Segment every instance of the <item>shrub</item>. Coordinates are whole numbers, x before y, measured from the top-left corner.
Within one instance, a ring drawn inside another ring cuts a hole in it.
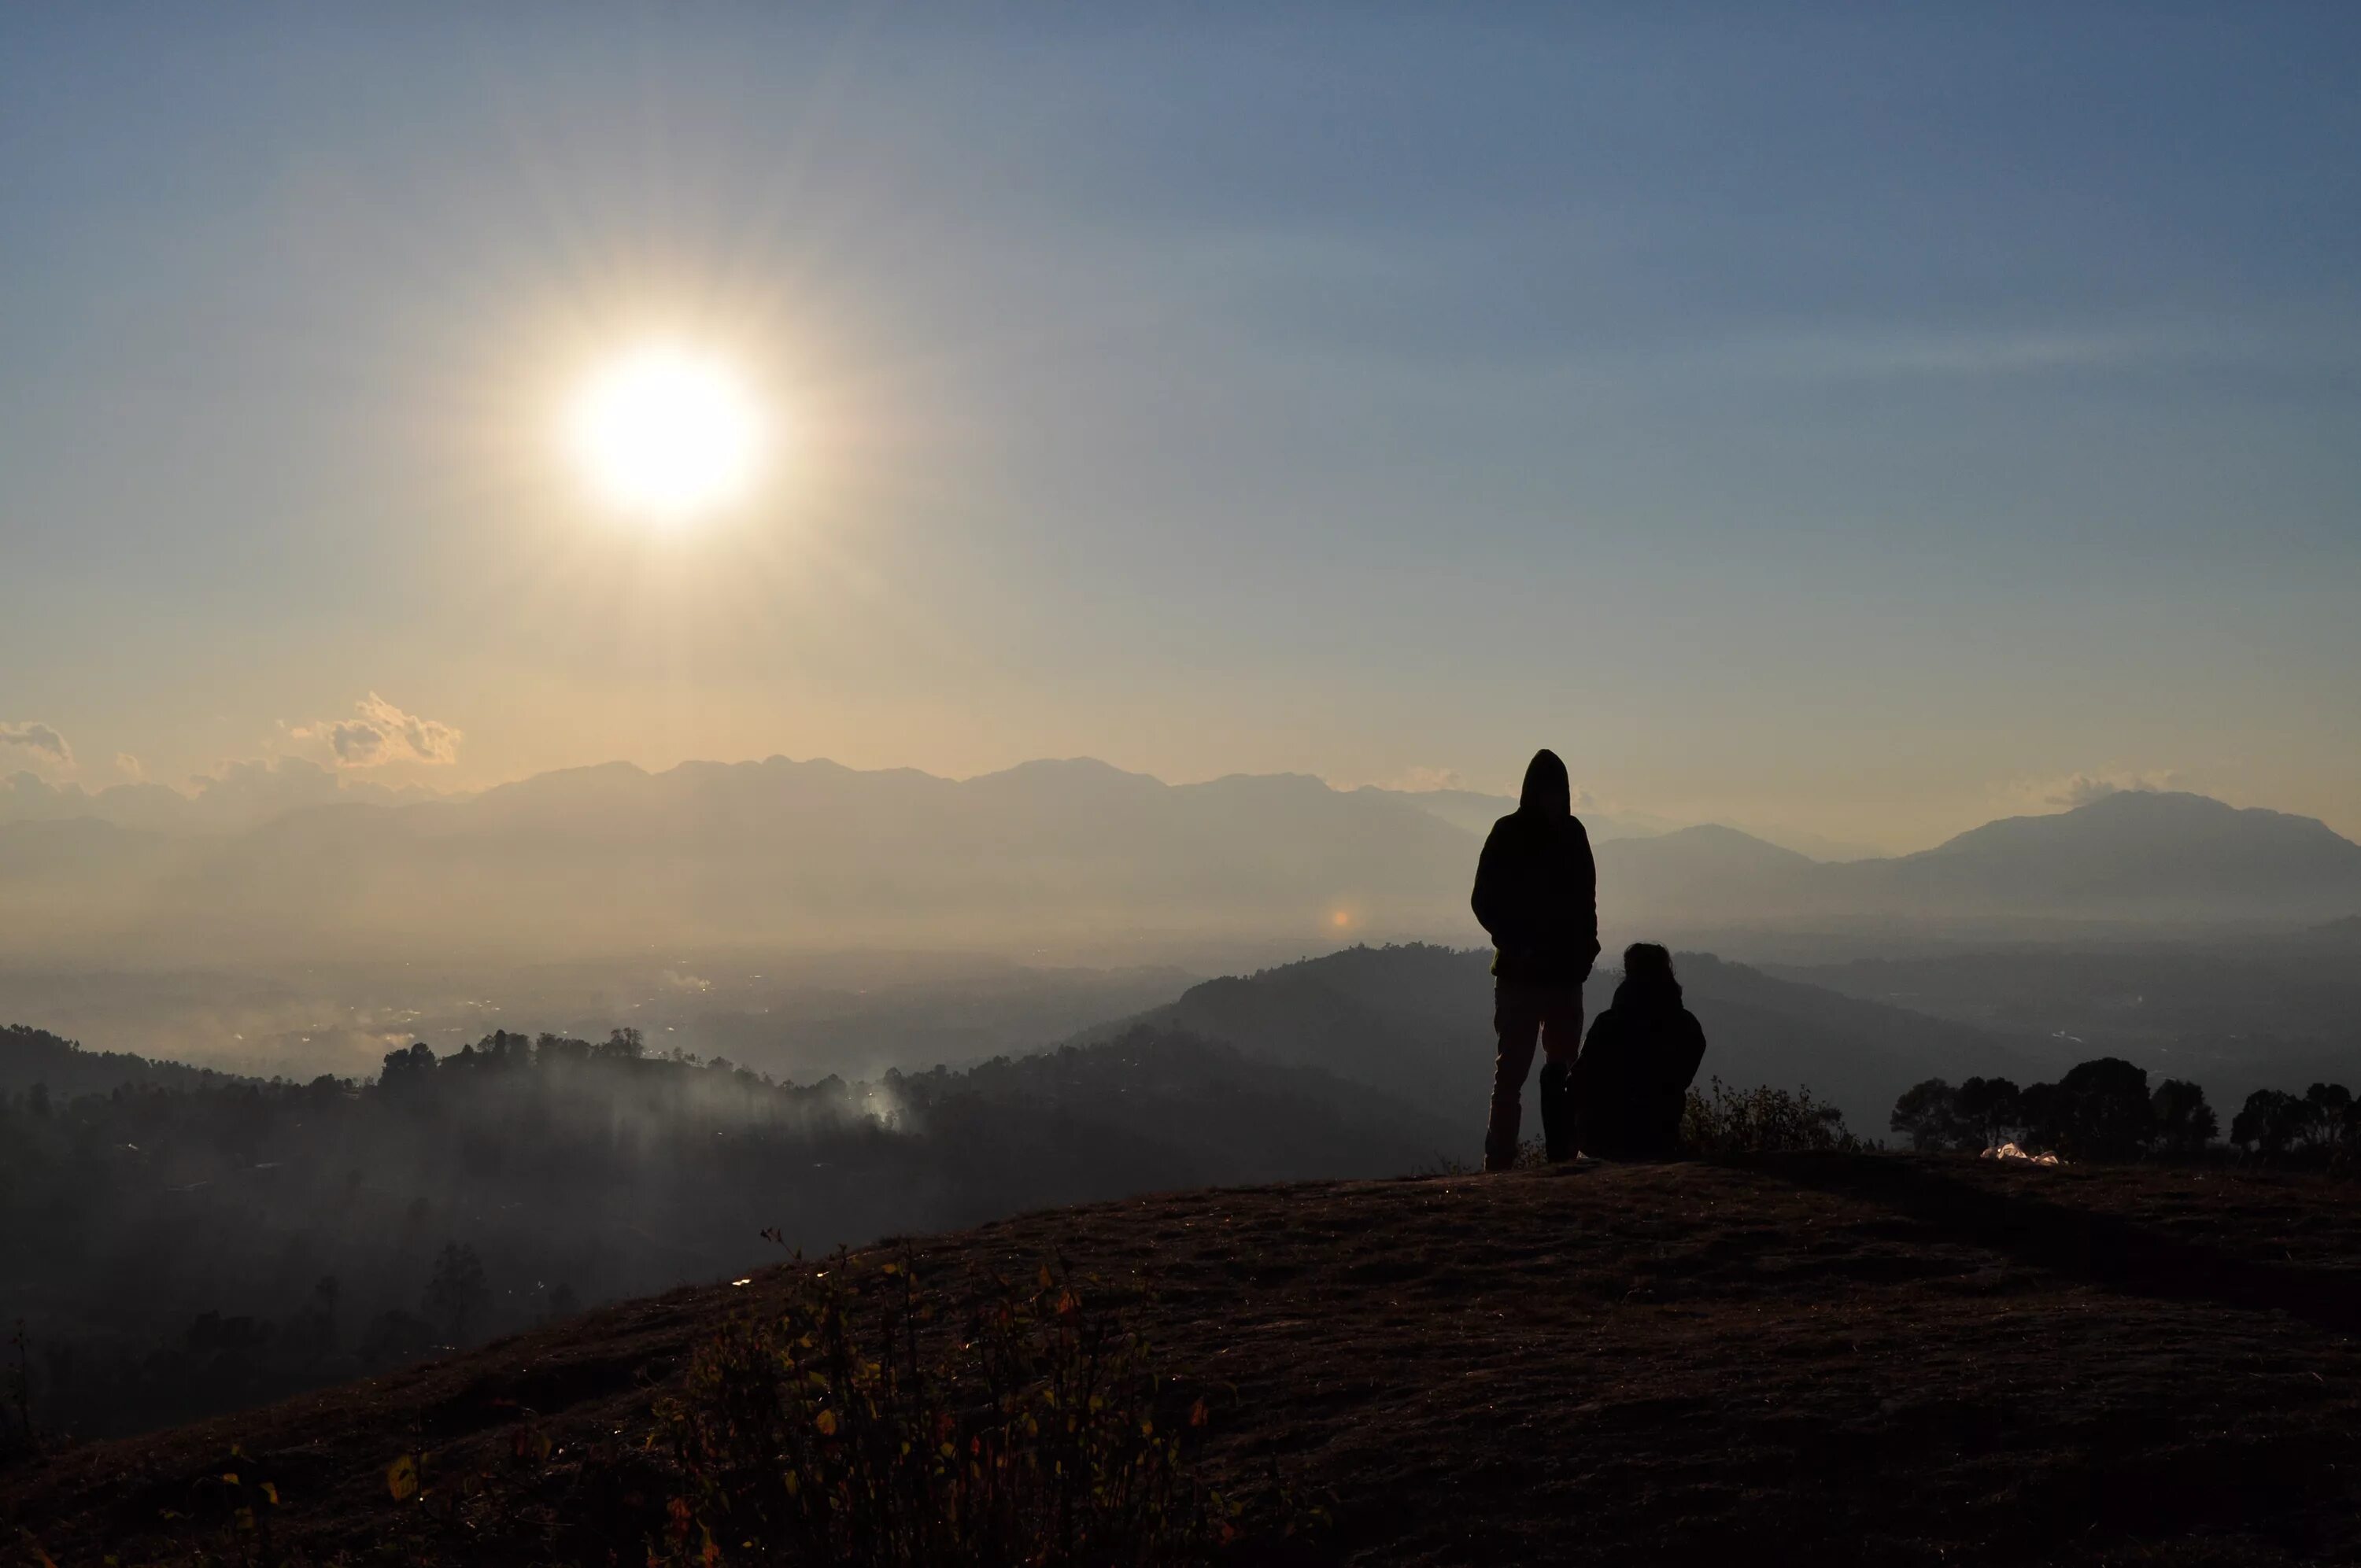
[[[659,1439],[677,1461],[684,1491],[671,1503],[668,1540],[650,1560],[886,1564],[1149,1564],[1197,1561],[1226,1531],[1232,1509],[1189,1476],[1189,1450],[1207,1415],[1157,1371],[1144,1342],[1110,1315],[1089,1307],[1072,1280],[1046,1266],[1029,1287],[994,1277],[956,1302],[921,1292],[906,1257],[861,1277],[843,1255],[799,1284],[780,1311],[738,1321],[695,1352],[681,1396],[659,1408]]]
[[[1681,1124],[1681,1143],[1686,1151],[1697,1155],[1795,1151],[1863,1152],[1871,1146],[1847,1129],[1838,1108],[1814,1100],[1806,1086],[1792,1091],[1763,1085],[1743,1091],[1732,1090],[1715,1076],[1705,1093],[1693,1090],[1687,1095]]]

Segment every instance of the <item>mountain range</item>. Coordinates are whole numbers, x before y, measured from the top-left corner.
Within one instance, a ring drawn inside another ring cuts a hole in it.
[[[1477,942],[1466,893],[1490,798],[1462,791],[1338,790],[1309,775],[1240,775],[1177,786],[1088,760],[1044,761],[965,781],[774,757],[756,763],[688,763],[653,774],[624,762],[545,773],[459,800],[332,799],[287,810],[244,829],[204,831],[58,815],[0,824],[0,954],[15,957],[88,954],[401,956],[434,953],[640,951],[686,941],[1147,955],[1192,943],[1251,941],[1301,953],[1367,936]],[[1745,926],[1846,926],[1972,919],[2320,922],[2361,911],[2361,848],[2314,820],[2179,794],[2123,792],[2059,814],[1997,820],[1920,854],[1828,863],[1719,825],[1648,833],[1611,819],[1595,836],[1609,939]]]

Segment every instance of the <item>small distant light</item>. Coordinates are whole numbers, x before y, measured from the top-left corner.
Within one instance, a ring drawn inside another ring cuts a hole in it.
[[[730,1281],[733,1287],[744,1287],[752,1284],[751,1277],[746,1277]]]

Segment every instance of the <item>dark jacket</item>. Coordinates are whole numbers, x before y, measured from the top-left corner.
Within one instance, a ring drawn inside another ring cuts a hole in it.
[[[1661,1158],[1675,1153],[1683,1103],[1705,1055],[1706,1040],[1699,1022],[1683,1006],[1679,986],[1669,980],[1652,984],[1626,980],[1618,989],[1612,1005],[1595,1020],[1573,1070],[1573,1091],[1581,1150],[1606,1158]]]
[[[1501,981],[1580,983],[1588,974],[1598,950],[1596,867],[1586,830],[1570,811],[1570,785],[1565,767],[1553,752],[1538,752],[1527,770],[1518,811],[1496,821],[1482,850],[1471,901],[1473,912],[1497,946],[1492,973]]]

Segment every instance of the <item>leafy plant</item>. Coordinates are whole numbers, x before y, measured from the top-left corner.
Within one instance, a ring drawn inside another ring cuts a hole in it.
[[[1233,1529],[1238,1508],[1196,1485],[1188,1460],[1208,1414],[1159,1372],[1140,1336],[1093,1304],[1063,1268],[1046,1266],[1027,1285],[992,1275],[958,1298],[921,1290],[907,1256],[865,1269],[840,1255],[796,1286],[781,1309],[736,1321],[694,1354],[682,1395],[659,1408],[658,1441],[675,1460],[682,1486],[652,1563],[803,1562],[855,1564],[1159,1564],[1196,1561]]]
[[[1763,1085],[1739,1091],[1714,1076],[1706,1091],[1689,1091],[1681,1121],[1681,1143],[1687,1152],[1706,1155],[1796,1151],[1865,1152],[1872,1146],[1846,1128],[1839,1108],[1815,1100],[1806,1087],[1792,1091]]]

